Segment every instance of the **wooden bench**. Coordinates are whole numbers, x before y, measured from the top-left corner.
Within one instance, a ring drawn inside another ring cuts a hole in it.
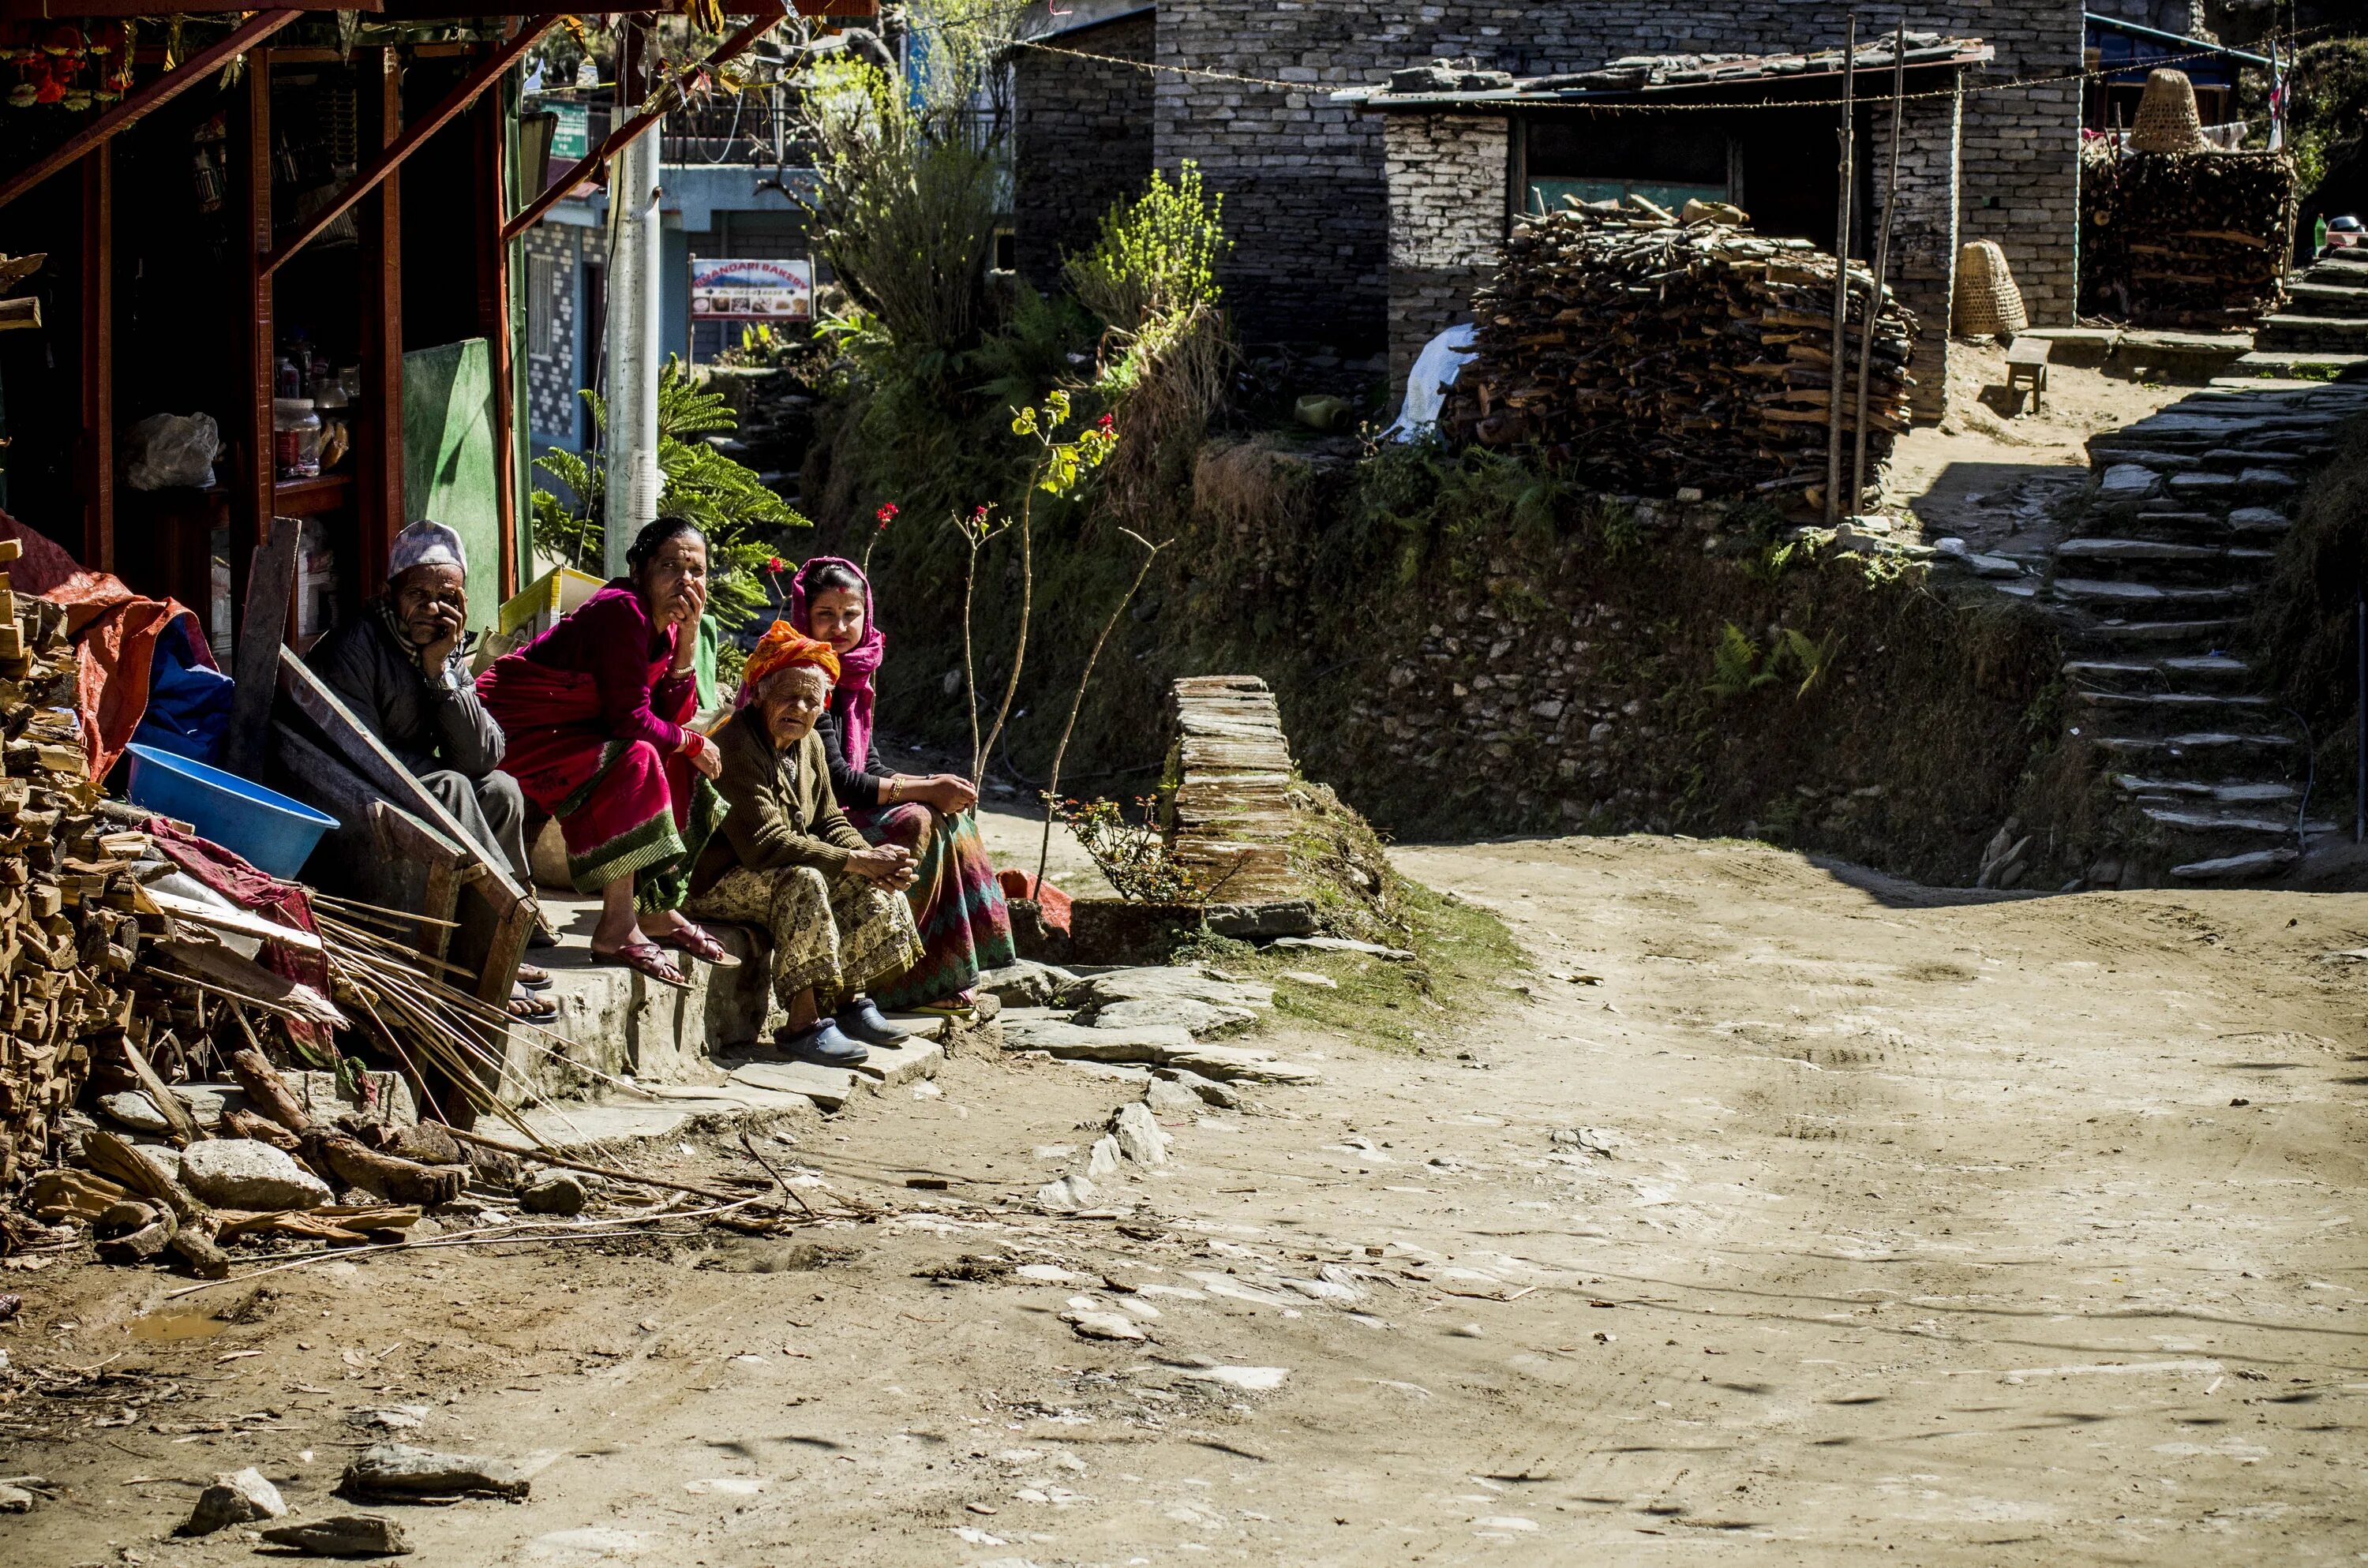
[[[2052,343],[2048,340],[2024,336],[2012,341],[2007,351],[2007,388],[2015,396],[2016,411],[2020,412],[2021,393],[2016,390],[2025,381],[2030,384],[2032,410],[2037,413],[2043,406]]]

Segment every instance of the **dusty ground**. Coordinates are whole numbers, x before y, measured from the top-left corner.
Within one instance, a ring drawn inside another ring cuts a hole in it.
[[[258,1464],[308,1517],[333,1512],[339,1468],[369,1438],[355,1412],[418,1405],[416,1440],[535,1465],[531,1501],[393,1509],[433,1564],[1550,1562],[2285,1563],[2355,1558],[2368,1539],[2356,1478],[2364,1445],[2362,964],[2368,900],[2280,893],[1952,895],[1875,881],[1756,845],[1625,838],[1406,850],[1410,873],[1501,908],[1535,955],[1529,996],[1447,1019],[1425,1058],[1301,1034],[1281,1043],[1323,1058],[1328,1082],[1176,1127],[1174,1163],[1120,1187],[1142,1206],[1131,1221],[1041,1217],[1026,1200],[1133,1088],[1054,1062],[959,1057],[927,1095],[904,1088],[768,1146],[896,1215],[754,1240],[677,1221],[660,1239],[422,1250],[343,1259],[168,1301],[182,1278],[94,1267],[0,1276],[28,1300],[0,1337],[16,1371],[0,1471],[46,1476],[62,1494],[0,1526],[0,1561],[207,1565],[251,1559],[236,1531],[189,1543],[167,1536],[212,1471]],[[1074,1297],[1150,1307],[1144,1346],[1085,1342],[1057,1317]],[[662,1163],[696,1178],[749,1162],[697,1150]],[[1555,1129],[1608,1129],[1609,1158],[1555,1146]]]
[[[2192,392],[2193,388],[2137,381],[2072,365],[2053,365],[2044,407],[2032,411],[2027,393],[2008,397],[2003,349],[1993,344],[1958,341],[1951,347],[1951,414],[1941,425],[1912,429],[1897,446],[1886,481],[1884,505],[1912,513],[1928,540],[1954,535],[1981,551],[2039,555],[2057,536],[2049,508],[2079,489],[2089,473],[2085,442],[2092,433],[2129,425]]]

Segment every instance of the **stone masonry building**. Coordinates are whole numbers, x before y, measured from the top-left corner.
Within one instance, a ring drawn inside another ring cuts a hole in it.
[[[1372,114],[1335,94],[1383,86],[1393,71],[1440,61],[1530,78],[1589,72],[1627,56],[1722,52],[1765,56],[1839,46],[1850,6],[1832,0],[1731,0],[1714,6],[1676,6],[1652,0],[1160,0],[1152,22],[1149,149],[1129,152],[1133,178],[1193,159],[1224,199],[1234,249],[1223,274],[1238,329],[1250,341],[1320,342],[1354,356],[1378,356],[1391,342],[1390,160],[1426,155],[1416,136],[1480,140],[1504,133],[1478,124],[1438,123],[1391,146],[1395,116]],[[2068,324],[2075,297],[2083,17],[2080,0],[1930,0],[1907,10],[1909,28],[1983,40],[1992,56],[1965,74],[1959,149],[1963,170],[1955,237],[1999,243],[2037,324]],[[1098,192],[1123,183],[1111,150],[1086,134],[1030,137],[1028,119],[1095,90],[1064,85],[1075,74],[1132,68],[1077,57],[1117,54],[1085,33],[1046,40],[1071,52],[1023,47],[1015,62],[1021,189],[1061,185]],[[1070,0],[1057,19],[1040,16],[1039,32],[1075,28],[1133,6]],[[1018,244],[1023,258],[1075,228],[1031,234],[1023,196]],[[1863,12],[1862,30],[1886,30],[1895,15]],[[2021,78],[2064,78],[2006,87]]]

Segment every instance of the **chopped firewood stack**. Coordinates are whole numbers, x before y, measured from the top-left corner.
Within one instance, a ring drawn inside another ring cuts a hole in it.
[[[2142,325],[2210,327],[2247,325],[2277,309],[2284,300],[2283,277],[2296,211],[2296,174],[2292,156],[2284,152],[2118,153],[2106,142],[2085,152],[2081,175],[2081,312]]]
[[[14,594],[0,571],[0,733],[5,733],[5,778],[0,778],[0,1186],[41,1165],[88,1072],[95,1042],[122,1039],[131,1021],[133,994],[127,978],[142,946],[132,868],[147,846],[146,836],[108,818],[92,780],[75,712],[77,668],[59,605]],[[19,540],[0,540],[0,564],[22,552]]]
[[[1632,209],[1603,202],[1528,219],[1507,241],[1497,278],[1475,297],[1476,356],[1454,385],[1440,425],[1450,440],[1531,449],[1606,484],[1655,495],[1693,486],[1712,494],[1821,500],[1828,444],[1834,259],[1807,242],[1764,237],[1716,218],[1687,222],[1634,198]],[[1909,421],[1907,363],[1918,324],[1886,291],[1875,320],[1868,406],[1870,465],[1879,465]],[[1863,266],[1853,263],[1842,389],[1846,472],[1856,426],[1855,370],[1873,280]]]

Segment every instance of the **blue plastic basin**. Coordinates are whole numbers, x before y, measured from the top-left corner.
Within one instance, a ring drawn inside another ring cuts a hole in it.
[[[130,744],[128,795],[132,803],[192,824],[201,835],[236,853],[265,872],[282,879],[294,879],[324,833],[338,825],[336,820],[292,799],[218,768],[140,744]]]

